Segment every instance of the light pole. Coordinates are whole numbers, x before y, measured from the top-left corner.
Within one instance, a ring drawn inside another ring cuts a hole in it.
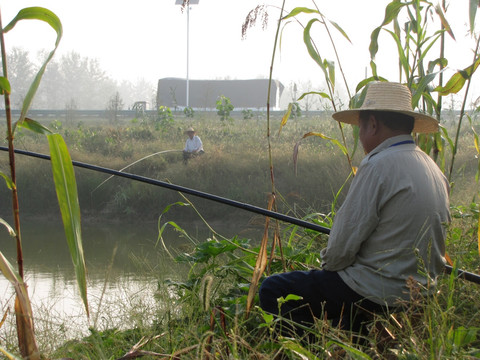
[[[187,46],[186,65],[186,107],[189,107],[189,13],[190,5],[198,4],[200,0],[176,0],[175,4],[177,5],[181,5],[186,4],[187,11]]]

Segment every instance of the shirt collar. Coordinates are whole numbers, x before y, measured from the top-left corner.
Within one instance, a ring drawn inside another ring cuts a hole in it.
[[[375,148],[368,154],[367,153],[367,158],[369,159],[373,156],[386,149],[400,142],[409,141],[413,141],[413,139],[411,135],[400,135],[398,136],[392,137],[387,139]]]

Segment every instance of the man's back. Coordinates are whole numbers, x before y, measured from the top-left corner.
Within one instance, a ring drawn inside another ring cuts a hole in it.
[[[329,246],[323,254],[326,270],[337,271],[346,284],[359,294],[376,302],[392,305],[397,298],[408,298],[406,279],[411,276],[424,285],[431,281],[443,270],[445,230],[443,224],[449,221],[448,182],[435,163],[413,143],[411,137],[407,135],[388,139],[366,156],[359,169],[348,195],[336,216],[330,237]],[[427,280],[426,273],[432,277]]]

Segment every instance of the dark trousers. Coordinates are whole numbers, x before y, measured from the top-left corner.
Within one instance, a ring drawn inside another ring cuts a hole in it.
[[[185,164],[186,164],[188,160],[197,156],[204,154],[204,151],[202,150],[200,151],[195,153],[191,152],[183,151],[183,160]]]
[[[372,313],[387,312],[386,308],[362,297],[345,284],[337,272],[322,270],[312,270],[310,271],[296,271],[273,275],[264,280],[259,291],[260,305],[263,310],[272,314],[279,315],[296,323],[308,326],[314,324],[314,318],[332,320],[332,326],[337,326],[342,329],[350,330],[361,333],[363,323],[370,317],[366,315]],[[290,322],[283,321],[281,332],[285,335],[303,335],[304,331],[297,326],[292,326]],[[279,307],[277,299],[281,297],[285,298],[290,294],[294,294],[302,297],[302,300],[294,300],[288,301]]]

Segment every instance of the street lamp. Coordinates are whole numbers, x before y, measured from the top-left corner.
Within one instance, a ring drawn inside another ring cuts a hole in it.
[[[194,5],[199,3],[199,0],[176,0],[175,3],[177,5],[181,5],[186,4],[187,12],[187,54],[186,61],[187,65],[186,76],[186,107],[189,107],[189,13],[190,5]]]

